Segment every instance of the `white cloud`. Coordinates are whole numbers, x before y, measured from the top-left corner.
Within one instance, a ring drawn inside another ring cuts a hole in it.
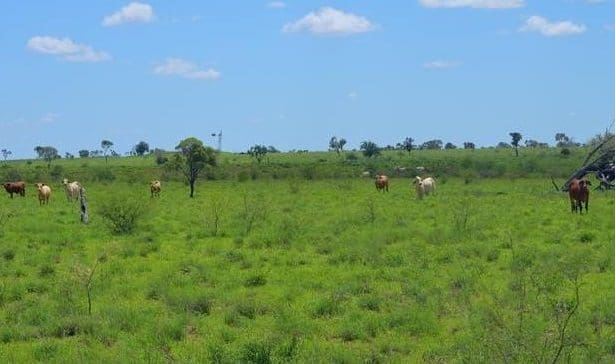
[[[75,43],[69,38],[58,38],[47,36],[36,36],[29,39],[26,47],[35,52],[57,56],[67,61],[74,62],[99,62],[111,59],[111,57],[108,53],[94,50],[91,46]]]
[[[423,68],[432,70],[447,69],[454,68],[459,66],[458,62],[447,61],[441,60],[435,60],[433,61],[427,62],[423,64]]]
[[[286,7],[286,3],[282,1],[270,1],[267,5],[268,7],[273,8],[284,8]]]
[[[522,31],[532,32],[530,31],[538,32],[546,36],[557,36],[578,34],[586,32],[586,27],[581,24],[576,24],[570,21],[551,22],[545,18],[540,16],[532,16],[527,19],[525,24],[519,29]]]
[[[131,2],[131,3],[121,8],[120,10],[113,14],[104,18],[102,24],[104,26],[115,26],[127,23],[142,22],[150,22],[156,19],[152,7],[148,4],[136,2]]]
[[[56,113],[48,113],[44,115],[43,115],[40,120],[42,124],[49,124],[53,123],[57,120],[60,115]]]
[[[525,6],[524,0],[419,0],[420,4],[425,7],[436,8],[460,8],[464,7],[475,8],[500,9],[519,8]]]
[[[173,75],[183,77],[182,78],[208,80],[217,79],[221,77],[221,73],[213,68],[201,69],[199,67],[192,63],[183,59],[177,58],[167,58],[165,62],[158,65],[154,68],[154,73],[158,75],[165,75],[169,76]]]
[[[354,100],[358,98],[359,96],[358,92],[356,91],[352,91],[350,92],[349,92],[347,96],[350,100]]]
[[[283,32],[294,32],[307,31],[316,34],[338,34],[340,35],[362,33],[374,30],[373,24],[366,18],[351,13],[347,13],[330,7],[324,7],[315,12],[311,12],[302,18],[294,22],[288,23],[283,27]]]

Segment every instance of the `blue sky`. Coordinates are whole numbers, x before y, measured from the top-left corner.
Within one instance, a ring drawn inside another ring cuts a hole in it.
[[[345,137],[351,149],[364,140],[393,145],[409,136],[420,142],[436,138],[460,144],[468,140],[485,147],[509,140],[508,131],[519,131],[527,138],[552,143],[556,132],[563,132],[582,142],[607,127],[615,116],[615,0],[493,0],[219,1],[25,1],[3,2],[0,6],[0,131],[0,148],[9,148],[17,158],[33,157],[36,145],[52,145],[62,153],[98,149],[103,138],[113,141],[118,152],[124,153],[141,140],[170,151],[184,137],[195,136],[215,146],[211,133],[222,129],[224,151],[244,151],[254,144],[272,145],[283,150],[296,149],[325,150],[331,136]]]

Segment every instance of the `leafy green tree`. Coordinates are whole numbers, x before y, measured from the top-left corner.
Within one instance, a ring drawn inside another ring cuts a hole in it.
[[[85,149],[81,149],[83,150],[79,150],[78,153],[80,158],[88,158],[90,155],[90,151],[89,151]]]
[[[522,135],[518,132],[510,132],[509,135],[511,136],[512,142],[511,140],[511,144],[515,149],[515,153],[518,158],[518,151],[519,143],[522,139]]]
[[[511,148],[511,145],[505,142],[499,142],[496,146],[496,148],[503,149]]]
[[[464,142],[463,145],[464,149],[468,149],[473,150],[475,149],[475,144],[472,142]]]
[[[56,148],[49,146],[38,146],[34,148],[34,149],[38,156],[40,158],[46,161],[47,163],[47,167],[50,168],[51,161],[60,157]]]
[[[403,142],[397,144],[396,146],[400,149],[406,150],[409,154],[413,150],[415,146],[413,143],[414,143],[414,139],[409,137],[406,137]]]
[[[268,148],[266,146],[262,145],[254,145],[249,149],[247,153],[252,157],[254,158],[260,163],[264,157],[268,152]]]
[[[371,141],[363,141],[360,145],[360,150],[362,151],[363,155],[369,158],[376,156],[380,154],[380,149],[377,144]]]
[[[101,143],[101,148],[103,151],[103,156],[104,154],[106,165],[108,161],[108,153],[111,148],[114,144],[114,143],[108,140],[102,140]]]
[[[138,156],[142,156],[149,151],[149,144],[144,141],[141,141],[137,144],[136,144],[134,148],[135,152]]]
[[[210,147],[205,146],[201,140],[193,137],[189,137],[179,142],[175,149],[179,152],[175,156],[173,163],[173,167],[183,173],[188,181],[190,186],[190,197],[194,198],[194,189],[195,183],[199,176],[200,172],[208,166],[216,166],[216,155],[215,150]]]
[[[452,143],[451,142],[447,142],[444,147],[446,149],[455,149],[458,147],[456,146]]]

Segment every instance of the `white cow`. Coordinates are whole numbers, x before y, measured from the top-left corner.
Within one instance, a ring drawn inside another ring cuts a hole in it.
[[[435,193],[436,188],[436,184],[434,179],[430,177],[423,179],[416,175],[414,182],[418,199],[422,199],[424,196]]]
[[[80,186],[79,182],[75,181],[69,183],[67,178],[63,179],[63,185],[64,185],[68,201],[78,200],[79,196],[79,192]]]

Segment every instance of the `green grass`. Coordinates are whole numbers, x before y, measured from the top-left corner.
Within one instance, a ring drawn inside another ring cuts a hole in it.
[[[610,362],[615,360],[615,234],[612,220],[615,195],[592,193],[589,215],[571,215],[566,194],[556,193],[547,179],[477,179],[470,182],[460,177],[440,181],[437,194],[418,202],[407,178],[392,178],[390,194],[377,193],[371,180],[341,178],[321,180],[198,181],[195,199],[188,199],[188,188],[182,183],[164,182],[161,199],[150,199],[148,182],[86,183],[91,211],[91,224],[80,225],[78,206],[67,202],[59,185],[54,185],[51,205],[40,207],[31,189],[25,198],[0,198],[0,223],[0,362],[312,362],[532,362],[553,360],[557,347],[558,327],[574,302],[575,279],[579,284],[580,304],[566,328],[562,360],[577,362]],[[114,234],[100,213],[109,211],[108,200],[118,204],[138,200],[143,213],[131,232]],[[86,280],[95,266],[91,287],[92,315],[87,314]],[[117,193],[128,198],[112,199]]]

